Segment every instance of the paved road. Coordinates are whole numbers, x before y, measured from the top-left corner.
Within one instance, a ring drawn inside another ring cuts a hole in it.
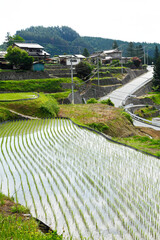
[[[143,84],[153,77],[153,67],[148,67],[148,72],[132,80],[132,81],[117,89],[111,93],[99,99],[100,100],[104,100],[110,98],[111,100],[115,105],[115,107],[119,107],[123,105],[123,101],[130,95],[134,94],[134,92],[140,88]]]
[[[150,125],[146,123],[135,120],[133,120],[133,122],[134,126],[143,127],[147,127],[152,128],[158,131],[160,131],[160,127],[156,126],[158,127],[151,125]]]

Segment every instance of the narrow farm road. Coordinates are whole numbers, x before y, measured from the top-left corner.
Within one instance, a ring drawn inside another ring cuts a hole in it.
[[[134,79],[130,82],[119,88],[107,95],[99,99],[101,102],[101,100],[105,100],[109,98],[110,98],[113,103],[114,103],[115,107],[119,107],[123,105],[123,103],[128,96],[134,94],[134,92],[135,92],[149,81],[151,81],[153,76],[153,67],[148,67],[148,72]]]
[[[8,110],[13,113],[18,115],[23,118],[32,120],[33,119],[39,119],[41,118],[33,117],[19,113],[10,109]]]

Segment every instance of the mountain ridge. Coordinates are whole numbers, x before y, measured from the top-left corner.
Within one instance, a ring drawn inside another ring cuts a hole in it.
[[[38,43],[43,46],[45,50],[51,54],[51,56],[63,54],[77,54],[80,53],[81,55],[86,47],[90,54],[96,51],[99,51],[112,49],[115,40],[119,48],[123,52],[123,56],[127,56],[127,48],[130,42],[126,41],[118,40],[107,38],[95,37],[85,36],[81,37],[76,31],[69,27],[65,26],[60,27],[58,26],[54,27],[32,26],[31,27],[24,29],[16,31],[16,35],[20,36],[27,42],[33,42]],[[143,49],[146,49],[146,55],[147,53],[150,59],[154,57],[155,46],[157,46],[160,51],[160,44],[156,43],[136,42],[131,42],[134,44],[135,50],[138,46],[142,46]],[[1,44],[0,49],[5,48]]]

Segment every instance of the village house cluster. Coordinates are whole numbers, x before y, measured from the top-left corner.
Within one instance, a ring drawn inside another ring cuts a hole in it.
[[[34,58],[36,62],[39,61],[44,60],[53,63],[57,63],[65,65],[75,65],[79,63],[81,61],[85,59],[86,59],[86,57],[80,54],[68,55],[59,55],[55,57],[51,57],[50,54],[45,51],[43,46],[40,45],[36,43],[15,43],[14,42],[13,47],[18,47],[21,49],[26,50],[29,55],[30,56],[34,57]],[[105,50],[98,52],[96,52],[87,57],[88,61],[95,64],[99,61],[102,63],[100,64],[106,64],[110,63],[114,60],[119,60],[122,64],[127,62],[130,58],[126,57],[122,57],[122,51],[121,51],[117,49],[114,49],[110,50]],[[8,52],[4,51],[1,51],[0,54],[0,64],[2,65],[5,61],[5,54]]]

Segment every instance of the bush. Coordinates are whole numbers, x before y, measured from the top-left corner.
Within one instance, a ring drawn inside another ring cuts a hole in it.
[[[129,113],[125,112],[123,112],[122,115],[125,116],[133,125],[133,121]]]
[[[57,102],[55,99],[51,98],[50,100],[41,105],[40,110],[40,111],[42,115],[42,116],[46,117],[44,116],[51,117],[56,117],[58,113],[59,109]]]
[[[5,56],[6,60],[8,60],[11,65],[14,66],[19,69],[27,70],[31,69],[34,58],[28,55],[29,54],[25,51],[20,49],[21,48],[9,46],[7,50],[7,54]]]
[[[92,124],[88,124],[88,126],[100,132],[103,132],[109,129],[109,128],[106,124],[102,123],[90,123]]]
[[[91,73],[93,69],[93,66],[87,62],[81,62],[75,66],[76,72],[78,77],[82,79],[86,79],[85,80],[89,78],[89,76]]]
[[[91,98],[87,100],[87,104],[96,103],[98,103],[98,99],[97,101],[95,98]]]
[[[112,106],[114,106],[114,103],[109,99],[104,100],[100,101],[100,103],[105,104]]]
[[[134,57],[131,59],[136,68],[139,68],[141,64],[141,60],[137,57]]]

